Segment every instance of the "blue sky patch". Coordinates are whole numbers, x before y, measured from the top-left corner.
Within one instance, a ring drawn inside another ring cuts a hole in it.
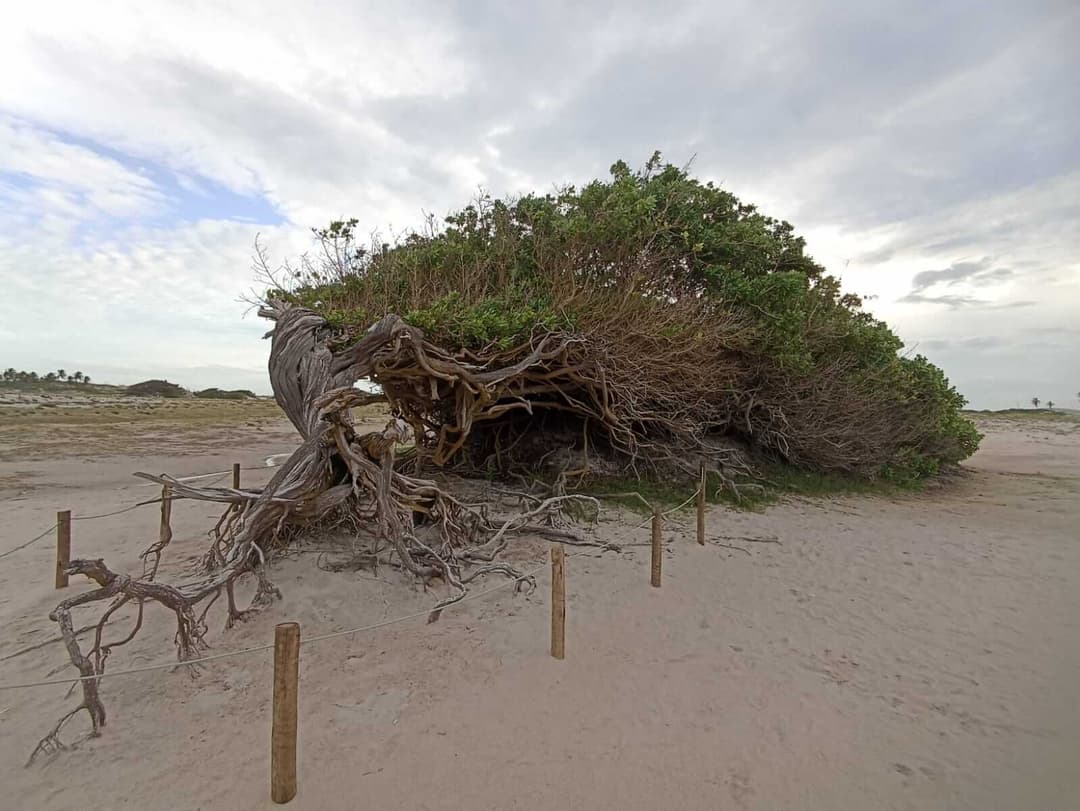
[[[238,193],[206,176],[174,170],[165,163],[131,155],[84,137],[49,128],[33,126],[34,130],[66,144],[78,147],[115,162],[128,171],[146,180],[154,189],[146,189],[153,202],[140,210],[125,214],[109,213],[93,205],[91,201],[95,193],[108,193],[108,188],[89,188],[84,179],[74,176],[68,181],[19,172],[0,170],[0,209],[24,204],[17,201],[23,193],[53,189],[62,193],[77,207],[86,210],[73,213],[83,220],[72,235],[77,243],[92,233],[95,239],[133,225],[170,229],[201,220],[232,220],[270,226],[285,224],[286,219],[265,195]]]

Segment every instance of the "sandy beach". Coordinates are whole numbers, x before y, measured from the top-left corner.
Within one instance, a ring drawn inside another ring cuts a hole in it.
[[[1080,424],[1072,420],[982,420],[986,438],[965,475],[911,496],[787,500],[760,513],[710,508],[708,545],[693,544],[693,515],[682,512],[667,522],[663,588],[649,588],[648,531],[634,513],[606,511],[595,531],[600,538],[627,545],[621,553],[577,549],[567,562],[568,624],[566,661],[548,657],[549,593],[545,544],[525,541],[511,555],[522,567],[542,567],[535,592],[500,590],[448,610],[436,625],[417,619],[301,648],[299,792],[291,808],[570,809],[1068,809],[1080,798],[1080,497]],[[265,651],[208,663],[197,679],[178,669],[117,676],[101,685],[109,717],[103,736],[24,769],[29,751],[76,699],[63,685],[0,692],[0,779],[10,808],[268,808],[271,654]],[[249,485],[268,480],[267,460],[292,448],[296,436],[280,420],[221,427],[211,421],[191,428],[190,441],[170,448],[147,437],[128,447],[97,441],[90,452],[70,433],[70,453],[15,453],[19,436],[7,433],[0,469],[0,553],[49,528],[59,508],[80,516],[110,512],[155,495],[132,471],[224,475],[238,461]],[[229,632],[220,614],[211,614],[210,654],[266,644],[277,622],[296,619],[309,636],[425,611],[437,599],[390,570],[335,573],[321,570],[316,540],[272,569],[284,600]],[[39,680],[73,673],[47,614],[60,598],[89,588],[79,579],[64,594],[53,589],[53,539],[47,538],[0,561],[0,684]],[[73,553],[139,572],[139,552],[157,536],[158,510],[151,506],[73,525]],[[174,509],[175,540],[161,577],[179,577],[202,551],[216,512],[210,504],[179,502]],[[110,671],[156,663],[173,657],[171,617],[155,607],[137,640],[115,652]],[[65,732],[69,741],[86,728],[80,719]],[[126,634],[127,620],[118,614],[115,635]]]
[[[790,3],[318,3],[65,0],[6,4],[0,33],[0,765],[0,811],[249,811],[282,807],[314,811],[1080,811],[1080,2]]]

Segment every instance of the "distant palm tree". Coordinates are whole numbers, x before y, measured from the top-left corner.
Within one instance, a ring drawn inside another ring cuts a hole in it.
[[[87,385],[91,383],[91,379],[89,375],[84,375],[83,380],[83,385]]]
[[[8,367],[3,373],[3,379],[10,382],[15,380],[17,375],[17,371],[12,367]]]
[[[63,381],[67,379],[67,372],[63,369],[58,369],[56,374],[59,380]]]
[[[1047,402],[1047,406],[1051,411],[1054,407],[1054,402],[1051,400]]]
[[[69,378],[78,384],[83,378],[83,373],[80,371],[75,371]]]
[[[1041,400],[1037,397],[1033,397],[1031,400],[1032,405],[1037,409],[1039,407]]]

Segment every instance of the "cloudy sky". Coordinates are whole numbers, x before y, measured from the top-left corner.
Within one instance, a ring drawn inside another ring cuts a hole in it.
[[[482,187],[501,195],[602,176],[617,157],[639,166],[655,148],[775,215],[791,220],[808,239],[810,251],[893,325],[909,345],[940,364],[977,407],[1007,407],[1039,397],[1076,406],[1080,379],[1080,9],[1076,2],[769,2],[561,3],[123,2],[11,3],[0,37],[0,367],[80,369],[101,381],[126,382],[162,374],[187,386],[228,385],[266,390],[264,326],[238,299],[251,283],[250,254],[257,232],[278,259],[308,248],[307,228],[343,215],[394,233],[418,224],[424,211],[443,214]]]

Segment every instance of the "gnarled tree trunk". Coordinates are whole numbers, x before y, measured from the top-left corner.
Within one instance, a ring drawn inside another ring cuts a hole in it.
[[[486,510],[464,504],[432,480],[405,474],[395,466],[395,448],[409,440],[414,428],[431,434],[431,413],[444,419],[435,440],[438,462],[449,458],[466,440],[474,421],[493,418],[513,408],[530,409],[529,401],[512,393],[533,372],[547,375],[549,362],[563,363],[572,338],[545,336],[510,364],[501,367],[454,356],[426,342],[422,333],[395,315],[386,315],[350,346],[331,349],[332,332],[320,315],[299,307],[267,305],[260,314],[275,320],[268,368],[275,398],[303,440],[263,489],[193,486],[166,475],[135,474],[164,486],[171,497],[215,501],[227,505],[209,534],[210,543],[195,578],[172,586],[157,582],[157,563],[168,548],[167,536],[147,548],[143,575],[138,578],[112,571],[102,560],[72,560],[66,571],[91,577],[100,588],[62,602],[49,617],[59,624],[71,660],[83,677],[83,702],[61,719],[30,756],[63,748],[59,735],[65,723],[82,709],[89,713],[94,736],[106,722],[99,682],[111,650],[129,641],[141,628],[144,605],[153,601],[171,610],[177,618],[176,651],[181,662],[194,658],[205,645],[207,611],[225,593],[228,626],[280,596],[267,574],[267,562],[302,532],[332,517],[347,519],[358,531],[357,559],[393,564],[426,581],[442,579],[451,593],[433,606],[431,618],[466,594],[469,582],[488,572],[521,579],[516,568],[496,560],[514,534],[545,535],[576,544],[588,541],[558,525],[558,515],[571,501],[597,508],[595,500],[577,495],[557,495],[538,500],[525,512],[495,521]],[[72,609],[107,600],[91,649],[84,654],[73,630]],[[357,434],[351,408],[381,400],[388,401],[394,415],[382,431]],[[111,644],[101,641],[104,624],[119,607],[134,601],[139,609],[136,624],[126,637]],[[250,573],[258,579],[256,594],[248,610],[239,610],[234,599],[235,580]],[[359,379],[383,383],[384,394],[367,394],[353,386]]]

